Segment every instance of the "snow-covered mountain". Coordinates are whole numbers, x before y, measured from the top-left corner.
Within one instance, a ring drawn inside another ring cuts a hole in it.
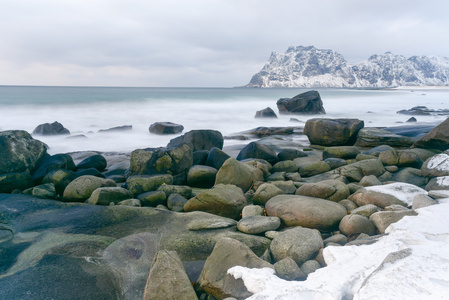
[[[409,58],[387,52],[382,55],[373,55],[367,60],[354,64],[349,64],[341,54],[328,49],[318,49],[313,46],[298,46],[288,48],[284,54],[273,52],[262,70],[253,76],[250,82],[246,87],[333,87],[356,88],[373,87],[371,88],[406,86],[421,86],[425,85],[440,86],[449,86],[449,59],[444,57],[413,56]]]

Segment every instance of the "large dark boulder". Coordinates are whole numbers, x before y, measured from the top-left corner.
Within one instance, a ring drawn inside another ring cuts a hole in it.
[[[149,132],[152,133],[161,135],[168,134],[174,134],[181,133],[184,129],[185,128],[181,125],[170,122],[156,122],[149,126]]]
[[[16,189],[22,190],[22,191],[29,188],[33,186],[33,182],[30,174],[26,172],[22,172],[24,173],[13,173],[1,174],[0,177],[0,193],[9,193]]]
[[[230,158],[230,156],[221,150],[215,147],[210,150],[206,160],[206,165],[214,168],[219,170],[226,160]]]
[[[307,121],[304,128],[304,134],[306,134],[311,144],[327,146],[332,146],[353,145],[356,141],[358,132],[364,127],[364,122],[357,119],[324,119],[314,118]]]
[[[264,109],[256,112],[255,118],[277,118],[277,116],[275,112],[269,107],[268,107]]]
[[[251,142],[242,149],[239,153],[237,157],[237,160],[241,161],[250,158],[262,159],[267,161],[271,164],[274,164],[279,161],[275,151],[271,148],[270,147],[260,143],[256,142]]]
[[[33,173],[32,177],[35,184],[40,184],[45,176],[50,172],[58,169],[73,170],[75,169],[75,165],[71,156],[67,154],[57,154],[46,158],[44,160],[37,170]]]
[[[223,144],[224,140],[222,135],[219,131],[213,130],[193,130],[188,132],[181,136],[177,137],[173,139],[168,143],[167,147],[173,147],[182,145],[187,144],[193,151],[204,150],[209,150],[214,147],[221,149],[223,148]]]
[[[63,126],[62,124],[56,121],[57,122],[41,124],[36,127],[32,133],[33,134],[46,136],[49,135],[61,135],[70,134],[70,131]]]
[[[23,172],[32,172],[37,166],[47,155],[47,146],[41,141],[33,139],[28,132],[16,130],[14,131],[4,131],[0,132],[0,151],[1,155],[0,164],[0,174]]]
[[[448,118],[420,139],[413,144],[412,148],[421,148],[434,149],[445,150],[449,148],[449,118]]]
[[[131,153],[129,173],[129,176],[136,175],[170,174],[173,175],[187,173],[193,162],[193,155],[192,148],[185,144],[180,144],[180,145],[163,148],[155,148],[139,149],[135,150]]]
[[[277,101],[277,105],[280,114],[326,114],[320,95],[317,91],[309,91],[298,95],[292,98],[282,98]]]
[[[107,162],[105,157],[103,155],[99,154],[95,154],[86,158],[77,164],[76,167],[78,169],[85,169],[94,168],[101,172],[105,170],[107,166]]]

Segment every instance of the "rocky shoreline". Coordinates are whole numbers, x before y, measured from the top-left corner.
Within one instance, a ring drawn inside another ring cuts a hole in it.
[[[0,250],[2,261],[0,268],[0,299],[67,299],[69,292],[74,299],[244,299],[251,295],[240,279],[236,279],[226,272],[232,267],[271,268],[281,278],[288,280],[305,280],[309,274],[326,265],[323,255],[323,248],[373,243],[384,234],[387,227],[405,216],[416,215],[415,209],[438,203],[438,199],[449,197],[449,142],[448,119],[426,134],[400,135],[384,129],[365,127],[363,121],[355,119],[320,119],[307,120],[304,131],[311,144],[306,147],[290,143],[286,137],[277,135],[249,143],[236,153],[223,150],[223,135],[216,130],[194,130],[174,139],[164,148],[137,149],[129,154],[112,154],[93,152],[48,155],[46,145],[23,131],[0,131],[0,145],[3,157],[0,164]]]

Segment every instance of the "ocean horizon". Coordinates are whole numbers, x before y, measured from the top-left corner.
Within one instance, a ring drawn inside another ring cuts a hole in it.
[[[1,85],[0,90],[0,130],[25,130],[31,133],[40,124],[58,121],[71,132],[70,136],[33,136],[48,144],[50,154],[81,151],[118,152],[129,152],[139,148],[162,147],[178,135],[158,135],[149,133],[148,127],[155,122],[173,122],[184,126],[184,132],[196,129],[212,129],[220,131],[225,136],[232,136],[244,131],[259,127],[302,127],[309,118],[355,118],[365,121],[365,127],[386,127],[404,125],[411,116],[397,114],[397,111],[418,106],[426,106],[432,110],[446,109],[449,89],[430,87],[405,87],[398,89],[345,89],[323,88],[253,88],[233,87],[223,88],[203,87],[132,87],[58,86],[21,86]],[[275,101],[281,98],[289,98],[312,89],[320,93],[326,113],[325,115],[279,115]],[[442,115],[415,116],[419,124],[438,124],[447,118]],[[277,119],[254,118],[257,111],[270,106],[278,115]],[[100,133],[100,130],[129,125],[133,126],[131,131]],[[243,144],[249,141],[226,139],[225,145]],[[307,143],[307,136],[293,136],[298,142]]]

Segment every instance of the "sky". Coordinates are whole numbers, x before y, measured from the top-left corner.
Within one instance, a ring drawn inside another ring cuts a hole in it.
[[[443,0],[376,0],[306,0],[150,0],[0,0],[0,85],[124,86],[165,87],[231,87],[245,85],[264,65],[273,51],[284,53],[289,46],[314,46],[321,49],[331,49],[343,55],[350,64],[366,59],[373,54],[381,54],[388,51],[408,57],[418,55],[449,57],[449,1]]]

